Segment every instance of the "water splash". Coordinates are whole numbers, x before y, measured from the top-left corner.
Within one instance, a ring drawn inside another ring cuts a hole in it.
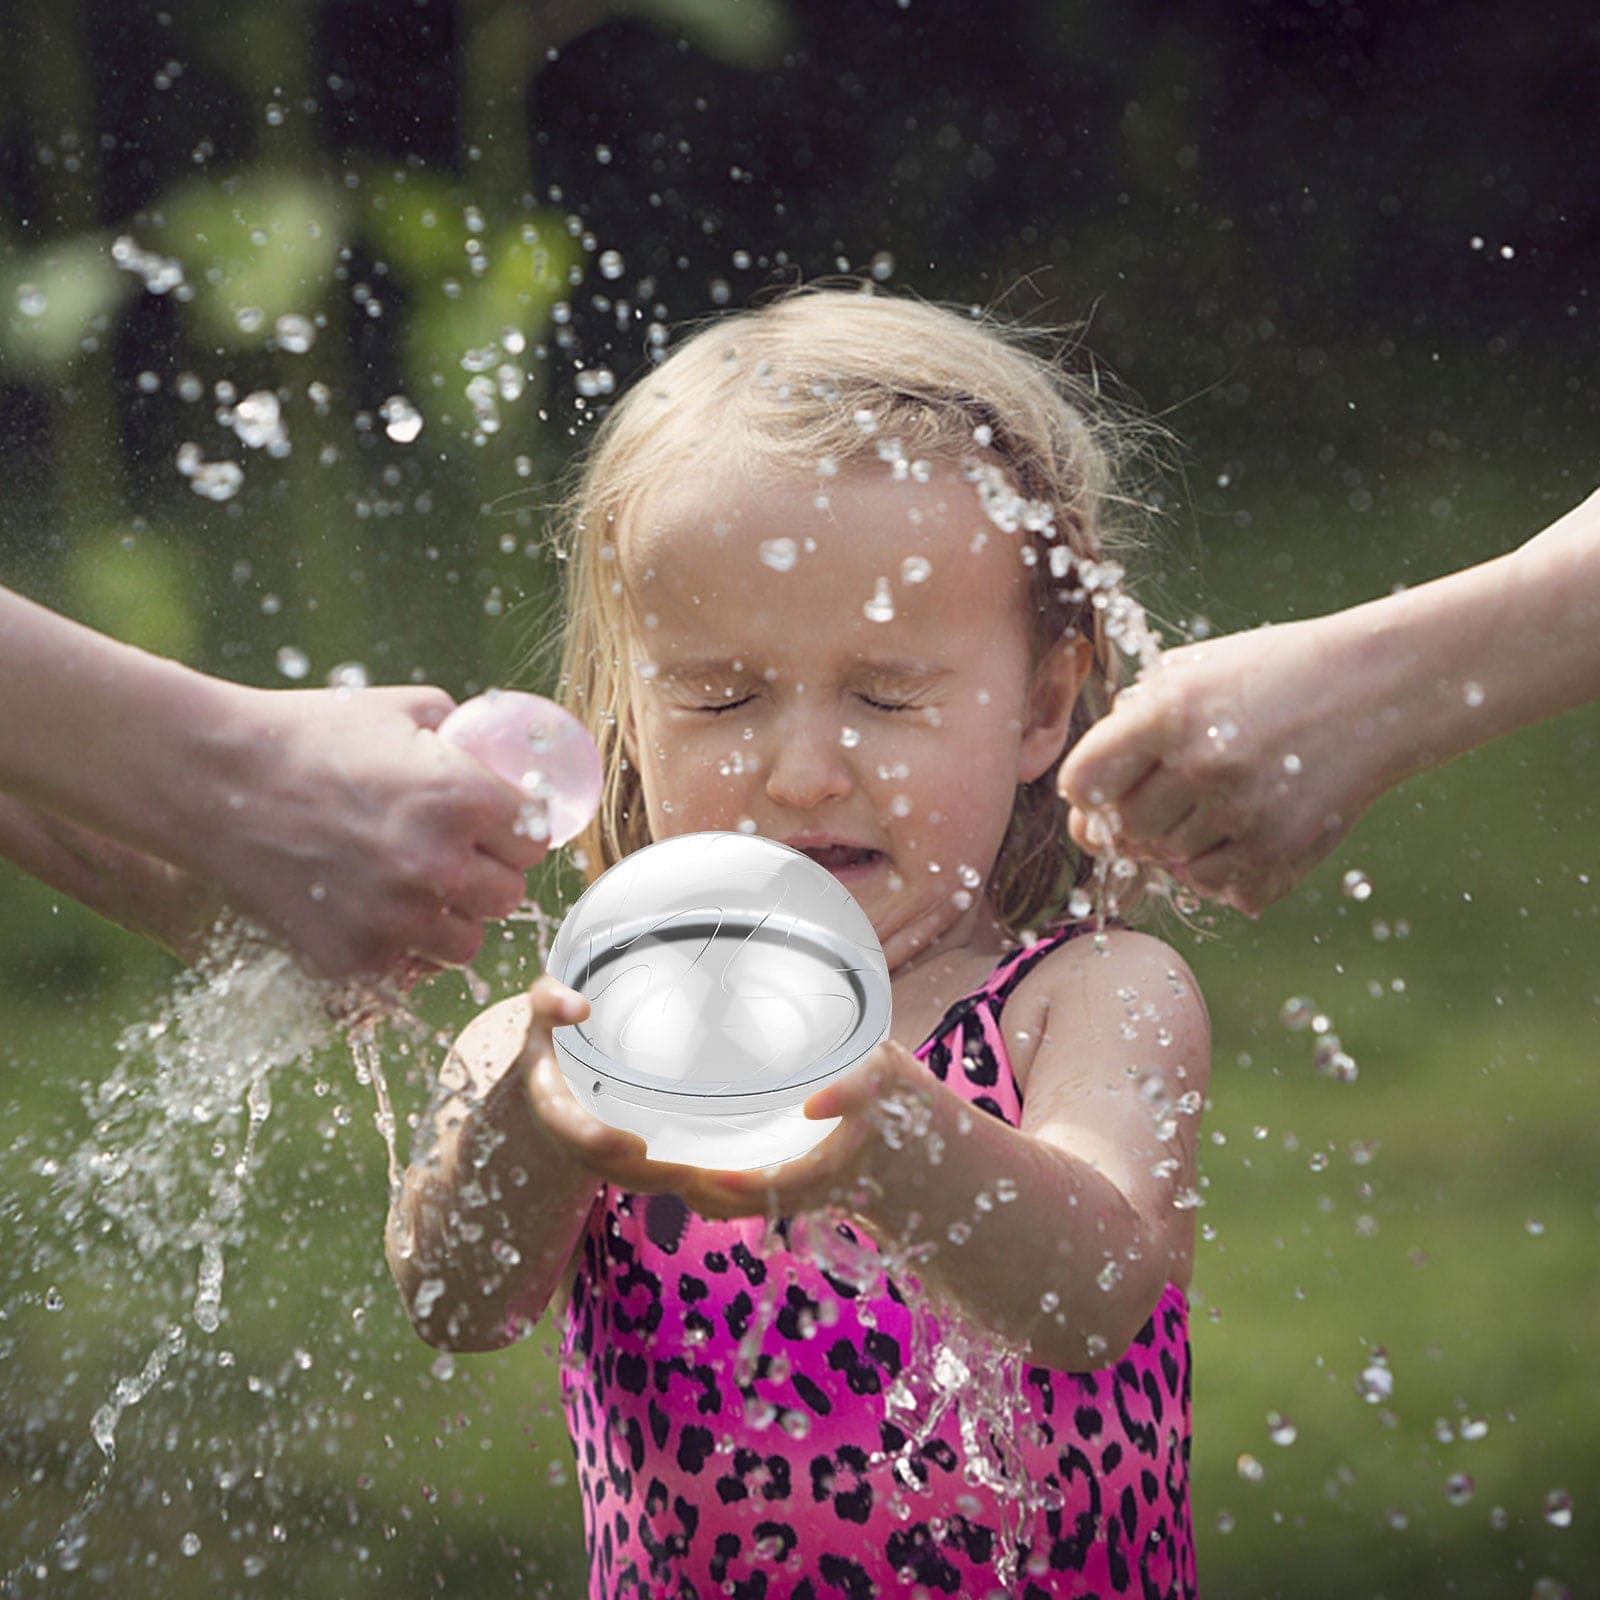
[[[399,1183],[395,1115],[380,1061],[376,1034],[383,1023],[397,1024],[413,1039],[433,1037],[394,989],[311,980],[259,931],[231,921],[219,928],[198,967],[182,976],[154,1018],[123,1031],[113,1072],[84,1096],[91,1131],[66,1158],[40,1157],[34,1171],[50,1181],[50,1203],[68,1233],[102,1251],[118,1240],[132,1252],[126,1288],[158,1289],[185,1260],[194,1261],[188,1320],[168,1323],[139,1363],[111,1382],[109,1397],[90,1416],[89,1439],[73,1459],[87,1479],[71,1511],[42,1549],[0,1576],[0,1594],[22,1593],[21,1584],[46,1580],[51,1568],[73,1571],[83,1556],[89,1522],[104,1500],[118,1461],[118,1427],[184,1357],[198,1354],[194,1331],[208,1338],[222,1327],[228,1254],[247,1242],[247,1203],[264,1133],[273,1112],[273,1079],[306,1068],[342,1031],[348,1038],[358,1081],[371,1087],[378,1105],[373,1120],[385,1139],[391,1187]],[[226,1368],[233,1358],[223,1351],[212,1358]]]
[[[1050,504],[1021,495],[999,464],[974,458],[961,463],[962,476],[975,487],[984,516],[1003,534],[1031,534],[1044,548],[1050,576],[1057,583],[1056,598],[1066,604],[1087,605],[1099,615],[1103,633],[1120,654],[1134,662],[1135,681],[1160,665],[1162,645],[1141,604],[1124,587],[1125,569],[1115,561],[1098,561],[1077,555],[1057,526]],[[1100,931],[1119,914],[1124,894],[1140,883],[1148,892],[1173,897],[1183,909],[1190,909],[1191,898],[1177,889],[1168,875],[1117,852],[1120,820],[1113,805],[1102,805],[1088,812],[1087,829],[1094,852],[1092,899],[1074,916],[1094,915]],[[1038,544],[1024,542],[1022,558],[1037,561]],[[990,443],[986,427],[974,436],[980,446]]]

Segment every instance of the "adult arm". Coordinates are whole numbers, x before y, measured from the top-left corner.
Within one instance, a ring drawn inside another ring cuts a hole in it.
[[[177,869],[184,879],[215,885],[226,902],[288,943],[313,970],[329,975],[396,968],[416,956],[444,965],[468,961],[481,940],[483,919],[506,913],[523,898],[522,872],[545,852],[519,829],[521,794],[463,753],[430,736],[452,702],[436,689],[260,690],[221,681],[115,641],[0,588],[0,791],[14,802],[11,827],[0,826],[0,850],[22,864],[39,863],[39,830],[20,826],[15,804],[110,841],[101,865],[110,867],[118,847]],[[115,894],[89,901],[117,916]],[[88,888],[105,875],[78,878]]]
[[[24,871],[120,925],[156,941],[187,962],[195,960],[222,907],[219,891],[167,863],[29,806],[14,797],[0,793],[0,854]]]
[[[1069,826],[1078,844],[1166,864],[1189,886],[1253,913],[1276,901],[1343,838],[1376,796],[1411,776],[1504,734],[1600,697],[1600,496],[1596,494],[1511,554],[1343,612],[1184,647],[1120,695],[1111,714],[1084,736],[1059,769],[1058,786],[1072,808]]]

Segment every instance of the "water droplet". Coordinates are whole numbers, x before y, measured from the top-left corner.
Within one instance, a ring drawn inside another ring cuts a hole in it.
[[[201,1538],[192,1530],[184,1533],[179,1544],[180,1551],[186,1557],[192,1557],[198,1554],[202,1546]]]
[[[316,329],[311,319],[296,313],[286,313],[275,319],[274,334],[278,348],[290,354],[304,354],[312,348],[316,337]]]
[[[1366,874],[1359,869],[1350,869],[1344,873],[1341,882],[1342,893],[1347,897],[1360,903],[1368,900],[1372,894],[1372,885]]]
[[[839,733],[839,743],[842,748],[853,749],[859,746],[861,739],[860,731],[848,726],[842,726]]]
[[[1298,1437],[1297,1426],[1287,1418],[1276,1412],[1270,1412],[1267,1418],[1270,1439],[1274,1444],[1285,1447],[1292,1445]]]
[[[624,258],[616,249],[608,249],[599,255],[597,263],[601,275],[608,280],[616,280],[622,277],[626,270]]]
[[[1449,1476],[1445,1481],[1444,1490],[1445,1497],[1450,1505],[1459,1507],[1468,1504],[1475,1495],[1475,1484],[1469,1474],[1457,1473]]]
[[[409,444],[417,438],[423,428],[423,418],[407,398],[397,394],[389,397],[379,408],[379,413],[385,423],[385,431],[390,439],[403,444]]]
[[[65,1306],[65,1301],[59,1290],[54,1285],[47,1290],[44,1300],[45,1310],[53,1312],[60,1311]]]
[[[887,281],[894,273],[896,264],[893,255],[887,251],[879,251],[870,260],[869,271],[872,278],[880,282]]]
[[[1247,1452],[1238,1457],[1236,1465],[1237,1473],[1242,1480],[1253,1485],[1257,1485],[1264,1481],[1266,1475],[1264,1467],[1254,1455]]]
[[[1122,1281],[1123,1273],[1121,1265],[1114,1260],[1108,1260],[1096,1276],[1096,1282],[1101,1291],[1109,1293]]]
[[[1285,755],[1282,763],[1284,771],[1292,776],[1300,774],[1303,769],[1302,759],[1296,754],[1291,752]]]
[[[1463,687],[1463,698],[1466,705],[1471,708],[1477,708],[1483,706],[1485,699],[1485,692],[1481,684],[1475,681],[1467,681]]]
[[[795,540],[785,537],[763,541],[759,547],[759,554],[761,562],[776,572],[787,572],[793,569],[798,560],[798,548]]]
[[[338,664],[329,671],[326,681],[328,686],[337,690],[352,691],[368,687],[370,680],[368,672],[363,663],[356,661],[346,661]]]
[[[1386,1356],[1380,1351],[1376,1351],[1356,1380],[1356,1391],[1368,1404],[1378,1404],[1392,1397],[1394,1390],[1394,1377],[1387,1364]]]
[[[1235,1517],[1230,1511],[1222,1510],[1217,1513],[1215,1524],[1218,1534],[1228,1534],[1235,1530],[1236,1522]]]
[[[1304,997],[1292,997],[1285,1001],[1280,1009],[1279,1019],[1282,1026],[1290,1032],[1302,1032],[1310,1026],[1316,1009],[1313,1001]]]
[[[1075,919],[1080,920],[1088,918],[1093,913],[1093,902],[1087,891],[1080,886],[1071,891],[1068,901],[1068,914]]]
[[[1539,1237],[1545,1233],[1545,1224],[1540,1218],[1530,1217],[1525,1220],[1525,1229],[1530,1236]]]
[[[615,373],[608,367],[600,366],[582,370],[577,373],[575,380],[575,386],[579,395],[585,398],[595,398],[613,393],[616,386]]]
[[[236,326],[244,333],[254,333],[260,329],[265,319],[264,311],[257,307],[243,307],[238,310],[235,317]]]
[[[235,497],[244,483],[244,474],[240,465],[230,461],[207,462],[199,459],[198,447],[190,445],[179,450],[179,470],[189,479],[191,488],[196,494],[217,502],[225,502]],[[193,451],[192,456],[185,456],[185,450]]]
[[[863,605],[863,613],[869,620],[884,623],[894,619],[895,611],[888,578],[880,576],[877,580],[874,596]]]
[[[24,283],[17,291],[17,308],[26,316],[37,318],[43,315],[48,308],[48,298],[44,291],[30,283]]]
[[[279,649],[275,658],[277,669],[284,677],[297,681],[304,679],[309,672],[310,662],[305,652],[294,646],[285,646]]]
[[[1547,1524],[1555,1528],[1562,1529],[1570,1527],[1573,1521],[1573,1509],[1571,1497],[1568,1492],[1562,1489],[1553,1489],[1546,1494],[1543,1504],[1543,1517]]]
[[[267,389],[250,393],[238,401],[231,413],[230,424],[240,441],[249,449],[266,449],[275,454],[285,453],[287,446],[287,436],[283,423],[280,404],[276,394]]]
[[[1486,1419],[1480,1416],[1467,1416],[1459,1425],[1459,1436],[1463,1441],[1475,1442],[1484,1438],[1488,1431],[1488,1424]]]
[[[925,558],[913,556],[905,558],[901,567],[901,581],[908,585],[923,583],[932,572],[931,564]]]

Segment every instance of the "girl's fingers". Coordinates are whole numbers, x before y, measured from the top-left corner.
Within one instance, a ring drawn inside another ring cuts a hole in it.
[[[578,1156],[591,1171],[616,1186],[638,1192],[685,1192],[702,1174],[698,1168],[650,1159],[646,1141],[638,1135],[604,1122],[588,1111],[573,1094],[552,1054],[547,1049],[534,1061],[528,1077],[530,1096],[540,1122]]]
[[[533,1016],[555,1025],[578,1023],[587,1019],[591,1008],[585,996],[546,973],[542,973],[529,988],[529,997]]]

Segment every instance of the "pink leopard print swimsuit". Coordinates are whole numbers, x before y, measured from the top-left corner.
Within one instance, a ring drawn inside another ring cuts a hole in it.
[[[1046,1480],[1061,1508],[1040,1511],[1023,1531],[1015,1577],[1003,1585],[995,1570],[1001,1509],[990,1491],[964,1480],[958,1419],[949,1412],[916,1457],[917,1493],[902,1490],[889,1463],[870,1459],[906,1443],[883,1401],[911,1347],[911,1314],[894,1284],[870,1296],[798,1253],[761,1247],[763,1221],[707,1222],[672,1197],[644,1197],[604,1188],[591,1216],[564,1332],[561,1388],[580,1478],[592,1600],[634,1595],[652,1600],[865,1600],[871,1596],[1157,1597],[1188,1600],[1196,1594],[1189,1500],[1190,1370],[1185,1293],[1169,1283],[1150,1319],[1114,1366],[1081,1375],[1025,1366],[1021,1388],[1032,1415],[1016,1434],[1031,1480]],[[1029,970],[1075,930],[1065,930],[1005,957],[983,988],[953,1004],[916,1056],[976,1108],[1018,1126],[1022,1106],[998,1022],[1003,1003]],[[764,1302],[773,1311],[754,1355],[747,1336]]]

